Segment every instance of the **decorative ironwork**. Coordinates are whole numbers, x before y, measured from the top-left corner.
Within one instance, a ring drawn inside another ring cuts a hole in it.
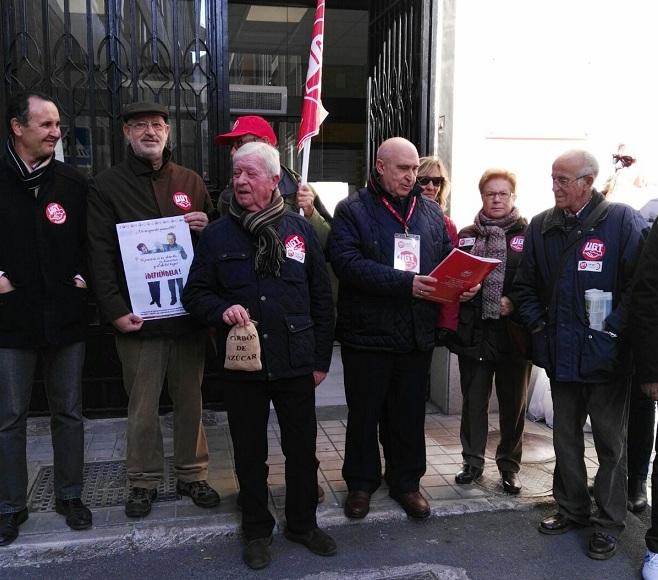
[[[368,130],[367,153],[368,171],[374,163],[377,146],[388,137],[401,136],[413,142],[421,152],[427,151],[428,142],[428,124],[427,97],[429,69],[428,39],[432,9],[432,0],[370,0],[370,29],[368,99]]]
[[[0,10],[3,86],[0,96],[0,105],[4,106],[11,95],[22,90],[40,90],[52,96],[59,108],[62,121],[66,161],[92,174],[121,161],[125,152],[120,116],[123,105],[136,100],[150,100],[168,105],[170,109],[171,141],[175,161],[195,170],[212,183],[223,183],[225,170],[212,150],[212,136],[228,124],[228,69],[227,0],[57,0],[3,0]]]

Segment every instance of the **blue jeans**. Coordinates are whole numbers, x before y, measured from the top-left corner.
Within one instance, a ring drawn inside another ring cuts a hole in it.
[[[79,342],[70,345],[37,349],[22,349],[0,348],[0,514],[17,512],[26,507],[27,497],[26,424],[38,354],[42,356],[46,390],[51,416],[51,430],[54,455],[54,485],[56,497],[60,499],[80,498],[82,489],[84,454],[84,428],[81,407],[81,385],[85,348],[85,342]]]

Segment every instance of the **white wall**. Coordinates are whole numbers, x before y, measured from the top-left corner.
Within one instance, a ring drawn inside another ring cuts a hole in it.
[[[476,184],[486,167],[501,166],[514,171],[518,178],[518,206],[528,218],[553,204],[550,176],[552,160],[568,148],[586,148],[596,155],[601,165],[599,187],[612,171],[611,155],[619,142],[645,143],[656,134],[658,123],[654,59],[658,53],[658,36],[655,31],[658,14],[658,5],[644,0],[553,0],[544,2],[521,0],[456,0],[455,5],[455,33],[453,110],[448,109],[451,146],[445,147],[439,134],[439,149],[453,154],[450,159],[452,183],[451,213],[459,228],[469,224],[481,206]],[[644,166],[658,168],[658,147],[648,151],[644,148]]]

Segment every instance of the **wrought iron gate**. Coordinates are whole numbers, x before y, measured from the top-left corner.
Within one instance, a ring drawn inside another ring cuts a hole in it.
[[[392,136],[402,136],[413,142],[421,154],[426,154],[430,146],[431,122],[429,92],[431,88],[431,60],[430,41],[432,30],[433,0],[371,0],[369,4],[369,30],[368,133],[366,158],[368,162],[368,171],[373,166],[377,148],[382,141]]]
[[[175,161],[195,170],[211,183],[223,183],[218,156],[211,150],[212,136],[228,124],[227,0],[3,0],[0,9],[3,85],[0,95],[2,110],[9,95],[22,90],[40,90],[52,96],[59,107],[63,128],[63,143],[66,161],[87,173],[93,174],[122,160],[124,145],[119,113],[125,104],[138,100],[150,100],[168,105],[171,112],[172,144]]]

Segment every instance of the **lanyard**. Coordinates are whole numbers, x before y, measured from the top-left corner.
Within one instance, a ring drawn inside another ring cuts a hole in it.
[[[406,218],[403,218],[395,208],[391,204],[385,197],[381,198],[383,203],[387,209],[396,219],[403,227],[406,235],[408,233],[408,224],[414,211],[416,206],[417,198],[414,196],[408,210]]]

